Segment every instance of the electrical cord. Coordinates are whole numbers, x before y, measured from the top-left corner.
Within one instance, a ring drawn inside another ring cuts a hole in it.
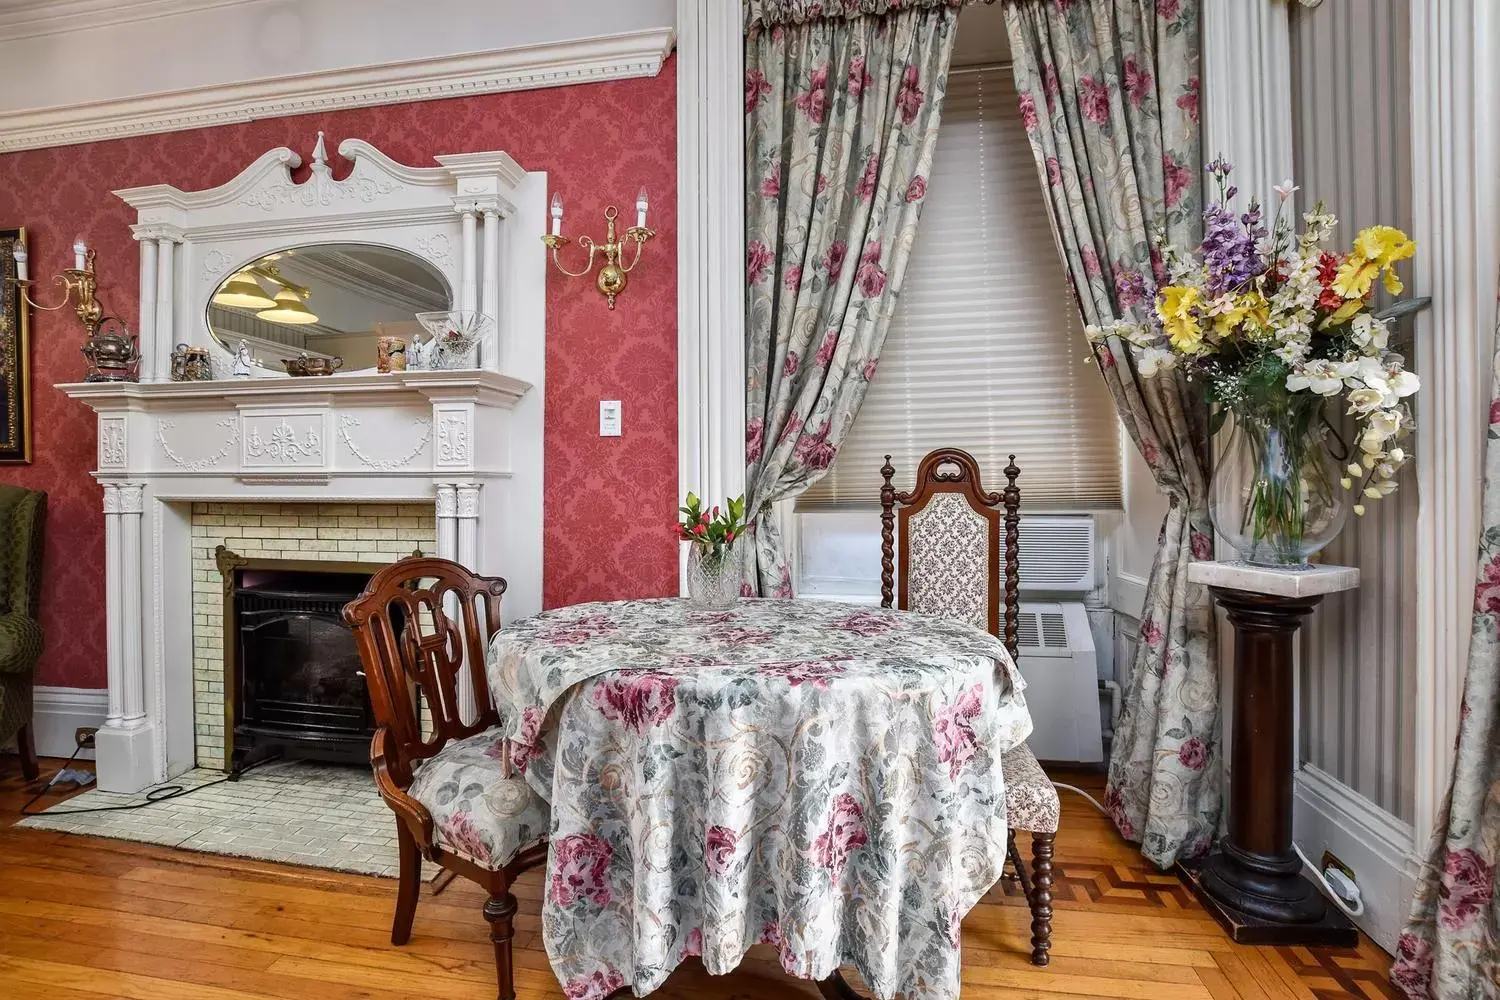
[[[1328,898],[1341,910],[1350,917],[1358,917],[1364,913],[1363,900],[1356,894],[1353,906],[1346,902],[1343,896],[1322,872],[1314,865],[1294,841],[1292,845],[1297,855],[1319,884]],[[1054,788],[1071,791],[1081,796],[1094,806],[1102,814],[1108,815],[1104,807],[1087,792],[1075,786],[1054,781]]]
[[[60,776],[76,759],[78,755],[85,747],[79,746],[47,784],[40,791],[21,807],[21,816],[47,816],[51,817],[134,810],[178,798],[229,781],[236,781],[244,775],[265,765],[280,760],[280,754],[267,757],[226,776],[191,787],[176,784],[160,786],[148,792],[142,801],[127,804],[54,811],[47,809],[32,811],[32,807],[57,783]]]

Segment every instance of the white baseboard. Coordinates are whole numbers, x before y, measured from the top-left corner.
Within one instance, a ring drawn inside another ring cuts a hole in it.
[[[1315,865],[1327,849],[1354,871],[1364,905],[1364,913],[1354,921],[1377,944],[1392,954],[1407,916],[1419,866],[1412,827],[1315,766],[1304,764],[1296,774],[1294,820],[1296,842]]]
[[[80,727],[101,727],[109,710],[107,690],[64,687],[38,686],[34,692],[33,730],[37,753],[41,756],[69,757],[76,748],[75,730]],[[93,759],[93,750],[84,750],[78,755],[82,759]]]

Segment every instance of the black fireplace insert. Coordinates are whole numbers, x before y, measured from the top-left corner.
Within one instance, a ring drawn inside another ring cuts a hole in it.
[[[354,635],[340,620],[342,606],[358,597],[371,574],[243,567],[233,570],[232,608],[233,662],[228,675],[234,691],[231,769],[236,771],[259,758],[278,753],[285,758],[356,763],[366,762],[375,722]]]

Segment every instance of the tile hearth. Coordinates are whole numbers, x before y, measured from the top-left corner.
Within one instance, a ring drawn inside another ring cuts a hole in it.
[[[398,869],[394,816],[380,798],[367,769],[300,762],[272,763],[251,771],[236,782],[225,782],[182,797],[132,810],[67,816],[69,810],[140,803],[145,794],[127,795],[91,789],[37,816],[22,820],[20,826],[168,846],[188,850],[394,878]],[[195,789],[225,776],[221,771],[196,767],[168,783]],[[423,877],[436,875],[436,866],[426,865]]]

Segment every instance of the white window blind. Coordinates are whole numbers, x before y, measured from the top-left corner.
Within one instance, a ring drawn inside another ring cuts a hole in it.
[[[1056,246],[1009,70],[989,69],[951,73],[924,210],[897,308],[869,391],[830,472],[797,500],[805,508],[878,501],[884,454],[892,454],[898,489],[910,488],[919,459],[934,448],[954,445],[970,451],[980,463],[987,489],[1002,489],[1008,454],[1016,453],[1023,499],[1028,507],[1104,508],[1121,505],[1119,430],[1113,403],[1093,361]]]

